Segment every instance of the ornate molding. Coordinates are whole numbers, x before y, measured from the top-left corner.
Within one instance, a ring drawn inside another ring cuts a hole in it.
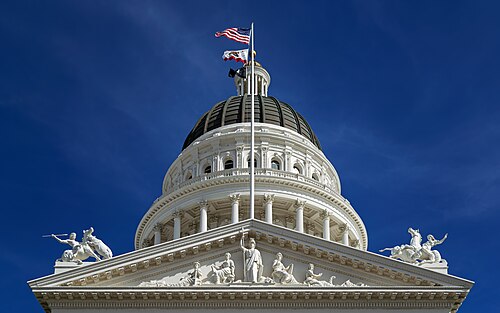
[[[264,204],[270,204],[270,203],[272,204],[275,198],[275,195],[273,194],[265,194],[264,197]]]
[[[361,249],[367,249],[367,236],[364,224],[358,215],[350,205],[349,201],[334,191],[330,190],[320,183],[302,175],[268,169],[256,169],[256,183],[278,183],[284,187],[301,189],[316,196],[320,197],[338,208],[340,213],[344,215],[355,223],[360,231],[362,242]],[[155,202],[142,219],[137,229],[135,246],[138,247],[141,237],[148,226],[148,222],[150,222],[156,214],[173,201],[179,198],[198,190],[213,186],[215,187],[221,184],[249,182],[248,169],[234,169],[216,172],[199,176],[190,180],[187,185],[181,184],[180,188],[170,193],[163,196]],[[266,175],[273,172],[280,173],[280,175]],[[298,176],[302,180],[297,180]],[[209,179],[206,178],[214,176]]]
[[[307,201],[303,200],[297,199],[294,204],[294,208],[297,210],[300,209],[304,209],[305,205]]]
[[[238,193],[239,194],[235,194],[229,195],[230,201],[231,199],[231,204],[239,203],[240,199],[240,194]]]
[[[354,309],[441,309],[455,312],[468,294],[465,290],[445,289],[431,290],[427,289],[403,290],[396,288],[373,289],[360,287],[326,288],[288,288],[282,287],[278,292],[271,292],[264,288],[241,289],[188,287],[176,288],[106,289],[87,290],[59,289],[44,291],[35,291],[35,295],[47,311],[51,309],[83,309],[87,308],[98,309],[112,308],[117,309],[126,308],[143,309],[152,308],[159,309],[180,308],[193,309],[219,309],[223,308],[244,309],[252,308],[259,309]]]

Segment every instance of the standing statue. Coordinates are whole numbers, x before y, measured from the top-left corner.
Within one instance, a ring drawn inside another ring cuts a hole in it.
[[[263,268],[263,264],[261,255],[260,251],[256,249],[256,243],[254,239],[250,237],[249,244],[249,248],[244,248],[244,234],[240,241],[240,246],[243,251],[244,259],[244,281],[248,282],[257,283],[261,281],[262,279]]]
[[[304,284],[308,285],[309,286],[322,286],[320,287],[329,286],[334,286],[334,282],[335,276],[331,276],[329,281],[330,282],[318,280],[322,277],[322,273],[316,274],[314,272],[314,264],[310,263],[307,271],[305,275],[306,277]]]
[[[378,251],[383,252],[389,250],[391,253],[390,258],[399,259],[405,262],[421,265],[427,263],[438,263],[443,260],[439,252],[431,249],[433,247],[442,243],[446,240],[448,233],[440,240],[436,240],[433,235],[428,234],[427,239],[428,241],[421,245],[422,237],[419,231],[410,227],[408,231],[412,236],[412,238],[409,245],[405,244],[393,247],[394,248],[385,248]]]
[[[62,255],[57,261],[69,262],[73,262],[80,264],[84,261],[90,257],[94,257],[97,262],[101,260],[100,254],[104,260],[112,257],[112,253],[110,248],[104,244],[101,240],[92,235],[94,230],[91,226],[90,229],[83,231],[83,235],[82,242],[78,242],[76,239],[76,233],[71,233],[68,239],[61,239],[55,234],[49,235],[60,243],[67,244],[73,248],[70,250],[65,250]]]
[[[291,264],[285,267],[285,266],[282,262],[282,258],[283,258],[282,254],[278,252],[272,266],[273,270],[272,275],[273,280],[275,283],[284,284],[289,284],[298,283],[297,281],[293,275],[293,264]]]
[[[225,253],[225,260],[218,266],[212,265],[210,274],[213,282],[216,284],[228,283],[232,283],[235,278],[235,273],[234,271],[235,267],[234,262],[231,258],[231,253]]]

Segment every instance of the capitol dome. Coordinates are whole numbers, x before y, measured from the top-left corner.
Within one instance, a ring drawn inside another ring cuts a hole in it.
[[[251,97],[246,95],[241,96],[234,96],[220,102],[215,105],[200,118],[187,137],[182,148],[183,150],[199,137],[204,134],[210,131],[223,126],[238,123],[250,123],[251,113]],[[290,129],[302,135],[312,142],[317,148],[321,149],[318,139],[305,119],[288,104],[273,97],[268,97],[260,95],[256,97],[255,106],[255,122],[272,124]]]
[[[364,250],[368,244],[366,229],[361,219],[348,200],[341,195],[340,178],[335,168],[323,153],[318,139],[305,119],[288,104],[268,95],[271,78],[268,72],[256,61],[255,68],[255,105],[254,124],[255,142],[254,159],[255,175],[254,210],[250,209],[251,128],[250,124],[251,114],[250,65],[246,65],[241,76],[235,75],[234,80],[237,94],[217,103],[200,118],[185,139],[181,153],[171,165],[164,177],[161,196],[155,200],[140,222],[135,235],[135,248],[139,249],[222,227],[252,218],[271,224]]]

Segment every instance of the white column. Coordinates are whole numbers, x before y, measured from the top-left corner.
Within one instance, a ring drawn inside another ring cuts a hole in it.
[[[342,244],[347,245],[349,245],[349,240],[348,233],[350,228],[349,228],[348,224],[344,224],[343,227],[342,240]]]
[[[174,235],[173,233],[174,238],[172,239],[179,239],[181,236],[181,213],[178,211],[177,210],[174,214]]]
[[[200,207],[200,221],[199,232],[206,232],[207,230],[207,215],[208,201],[204,200],[199,203]]]
[[[273,218],[273,212],[272,207],[275,195],[271,194],[265,194],[264,196],[265,216],[265,222],[272,224]]]
[[[162,227],[161,223],[157,223],[154,227],[153,229],[154,235],[154,245],[157,245],[161,243],[161,233]]]
[[[306,201],[303,201],[297,200],[295,204],[296,212],[296,231],[302,232],[303,234],[304,230],[304,227],[303,212]]]
[[[330,217],[327,211],[328,210],[324,210],[321,215],[321,216],[323,219],[323,239],[330,240]]]
[[[234,194],[229,196],[231,201],[231,206],[232,210],[231,217],[231,223],[238,223],[239,221],[239,208],[240,194]]]

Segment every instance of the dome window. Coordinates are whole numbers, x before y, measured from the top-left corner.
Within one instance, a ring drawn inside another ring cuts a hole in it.
[[[210,165],[206,167],[205,166],[204,173],[206,174],[211,173],[212,170]]]
[[[302,172],[301,167],[297,164],[296,163],[293,167],[293,172],[297,174],[302,174]]]
[[[254,161],[254,168],[257,168],[258,164],[257,166],[257,159],[255,156]],[[251,166],[251,162],[249,157],[247,161],[248,168],[252,167]]]
[[[315,181],[319,181],[319,178],[317,174],[315,173],[312,174],[312,179],[317,180]]]
[[[234,166],[233,160],[229,159],[225,161],[224,164],[224,168],[225,170],[230,169],[232,169]]]
[[[192,179],[192,175],[191,172],[188,172],[186,176],[186,180],[188,180]]]
[[[271,162],[271,168],[275,170],[280,170],[280,162],[278,160],[274,160],[274,158]]]

